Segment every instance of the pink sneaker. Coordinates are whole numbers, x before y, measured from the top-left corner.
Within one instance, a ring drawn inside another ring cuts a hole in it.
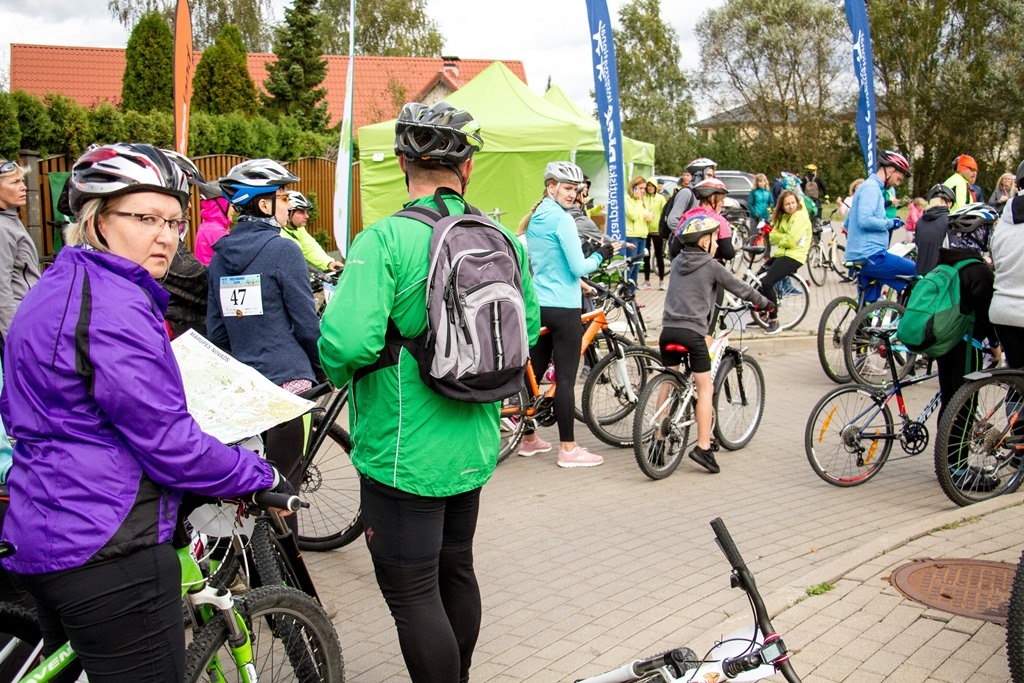
[[[552,448],[552,444],[538,437],[535,440],[529,441],[525,439],[520,443],[519,455],[525,457],[530,457],[536,454],[549,452]]]
[[[558,461],[558,466],[565,468],[588,467],[598,466],[603,464],[603,457],[590,452],[586,449],[578,445],[570,451],[559,450]]]

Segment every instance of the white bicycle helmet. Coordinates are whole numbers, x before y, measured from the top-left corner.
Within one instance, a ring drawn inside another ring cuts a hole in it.
[[[224,195],[232,205],[245,206],[255,198],[274,193],[278,188],[298,182],[300,178],[292,174],[279,163],[270,159],[252,159],[236,165],[223,177],[217,181]]]
[[[68,181],[68,208],[76,214],[89,199],[115,197],[135,192],[150,191],[174,196],[184,207],[188,200],[188,188],[187,179],[181,168],[158,149],[148,144],[124,143],[115,143],[91,148],[74,162]]]
[[[544,174],[544,181],[553,180],[560,182],[576,184],[578,185],[584,183],[584,176],[582,170],[576,165],[570,162],[562,161],[555,161],[547,164]]]
[[[964,206],[949,214],[948,222],[949,244],[950,248],[963,248],[972,249],[983,252],[988,250],[993,225],[998,217],[994,209],[985,203],[975,202]]]
[[[309,211],[313,208],[312,203],[306,198],[304,194],[298,191],[288,191],[289,203],[289,213],[296,210]]]
[[[708,168],[713,168],[717,167],[717,163],[711,159],[702,157],[693,160],[686,166],[685,170],[693,175],[704,172]]]

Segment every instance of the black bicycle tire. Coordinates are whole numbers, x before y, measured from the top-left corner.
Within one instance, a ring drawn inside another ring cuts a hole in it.
[[[828,393],[819,400],[810,413],[805,427],[804,442],[806,456],[812,469],[823,481],[838,487],[851,487],[863,484],[878,474],[890,455],[895,438],[882,438],[875,440],[881,444],[882,452],[872,458],[873,463],[871,467],[855,476],[838,476],[830,465],[826,466],[818,456],[814,444],[815,432],[818,432],[818,441],[822,440],[825,431],[832,426],[831,422],[835,414],[831,415],[825,425],[819,428],[817,418],[830,404],[845,394],[859,394],[870,399],[877,405],[881,404],[881,412],[888,435],[894,434],[895,427],[891,411],[881,395],[865,387],[857,385],[837,388]],[[846,456],[853,455],[847,451]]]
[[[601,360],[592,370],[584,384],[582,395],[583,409],[586,423],[592,433],[603,442],[616,448],[627,448],[632,446],[632,422],[630,418],[637,404],[624,403],[624,397],[619,396],[618,391],[613,391],[614,396],[620,405],[619,409],[610,413],[596,413],[595,405],[597,388],[609,385],[608,380],[602,380],[604,374],[619,357],[611,352]],[[639,369],[639,384],[632,387],[634,393],[638,397],[649,376],[654,372],[652,367],[660,365],[660,352],[656,349],[644,346],[627,346],[621,350],[626,360],[641,358],[647,360],[637,365]],[[625,423],[629,427],[627,435],[619,431],[611,431],[611,426]],[[631,384],[634,379],[630,377]]]
[[[960,417],[964,408],[970,403],[976,403],[975,397],[987,386],[998,383],[1007,384],[1024,399],[1024,377],[1004,374],[996,374],[981,379],[965,383],[955,393],[946,406],[940,419],[935,442],[934,456],[936,476],[945,495],[952,501],[961,507],[1017,491],[1024,480],[1024,469],[1018,464],[1016,470],[1008,472],[1006,482],[988,492],[976,491],[969,494],[964,491],[962,474],[959,478],[952,472],[950,457],[951,447],[950,442],[953,437],[954,424]],[[998,457],[987,452],[982,455],[985,459],[980,466],[968,461],[966,468],[983,467],[990,457],[998,462]],[[982,439],[983,443],[994,441],[987,436]],[[1003,437],[994,440],[995,445],[1003,442]],[[974,449],[969,448],[968,456],[971,456]]]
[[[496,464],[500,464],[509,458],[513,452],[517,452],[525,432],[527,416],[524,410],[519,410],[516,414],[505,417],[499,417],[500,423],[499,428],[501,435],[508,434],[508,436],[501,436],[501,440]],[[502,411],[508,410],[507,404],[511,401],[517,402],[520,407],[529,406],[531,401],[529,393],[524,389],[514,396],[502,402]]]
[[[862,386],[878,389],[890,384],[892,379],[891,374],[888,370],[888,360],[885,361],[885,372],[881,374],[881,380],[876,382],[869,380],[867,375],[862,374],[863,365],[855,354],[860,345],[857,340],[864,338],[858,334],[858,330],[863,326],[870,316],[876,315],[878,311],[887,310],[894,311],[901,315],[905,310],[904,306],[895,301],[885,299],[877,301],[861,309],[851,322],[843,343],[847,369],[853,381]],[[913,369],[916,359],[916,354],[908,353],[896,375],[901,379],[905,378]],[[878,343],[874,337],[867,341],[872,344]],[[876,349],[870,353],[879,353]]]
[[[790,280],[790,286],[801,291],[803,295],[802,298],[803,303],[800,309],[799,315],[794,318],[783,323],[781,321],[781,315],[779,315],[781,330],[789,330],[795,328],[805,318],[810,306],[810,292],[802,278],[797,274],[791,274],[775,285],[777,287],[787,280]],[[780,307],[776,314],[781,314],[782,309],[786,308],[788,301],[788,296],[785,302],[780,298],[778,303]]]
[[[824,254],[820,244],[814,244],[809,249],[806,261],[806,264],[810,279],[816,286],[824,286],[827,277],[828,269],[824,262]]]
[[[264,517],[256,520],[250,547],[253,560],[259,580],[257,586],[285,586],[302,590],[301,584],[296,573],[279,542],[275,539],[275,533],[269,520]]]
[[[737,450],[747,446],[756,433],[763,418],[766,400],[766,385],[763,372],[758,362],[750,356],[743,354],[740,358],[740,366],[736,366],[736,359],[732,357],[724,359],[715,377],[713,399],[713,412],[715,416],[713,432],[718,443],[727,450]],[[720,401],[726,381],[736,367],[742,368],[742,373],[749,372],[753,374],[758,391],[758,396],[756,413],[752,422],[741,438],[734,440],[726,436],[723,430],[723,421],[720,409]]]
[[[857,301],[851,297],[840,296],[828,303],[822,312],[819,322],[817,333],[817,347],[819,362],[826,376],[832,381],[839,384],[844,384],[852,381],[852,377],[845,369],[845,358],[844,343],[846,328],[828,333],[828,321],[832,313],[842,305],[850,309],[848,314],[850,323],[856,315],[857,309]],[[839,355],[838,361],[843,367],[844,372],[840,373],[837,369],[833,368],[828,356],[829,348],[838,349]],[[843,320],[848,319],[844,315]],[[832,346],[828,347],[829,342]]]
[[[12,660],[6,659],[0,662],[0,681],[10,681],[28,659],[31,652],[38,644],[43,639],[36,616],[33,610],[23,605],[10,602],[0,602],[0,649],[4,649],[14,639],[21,641],[21,645],[15,645],[11,655],[16,658]],[[39,655],[37,665],[43,658]]]
[[[344,547],[360,537],[363,529],[358,489],[358,476],[350,460],[328,468],[315,456],[305,472],[298,493],[311,506],[299,513],[300,532],[297,538],[300,549],[311,551],[327,551]],[[352,447],[350,435],[341,425],[334,423],[329,428],[327,441],[332,441],[340,447],[347,459]],[[336,484],[342,481],[350,482],[343,492]],[[325,494],[323,498],[319,495],[322,490]],[[331,478],[323,476],[326,472]]]
[[[690,428],[687,420],[682,430],[680,439],[662,439],[662,442],[679,443],[678,447],[672,446],[674,450],[669,453],[669,458],[663,465],[657,466],[652,462],[653,430],[646,423],[646,407],[657,400],[663,384],[669,383],[678,394],[685,394],[685,388],[673,374],[663,372],[647,382],[640,395],[633,421],[633,447],[634,457],[639,468],[645,475],[654,480],[664,479],[672,474],[679,466],[689,441]],[[693,410],[692,401],[688,401],[683,414],[685,419]],[[675,413],[674,406],[669,412]]]
[[[293,619],[302,627],[310,630],[316,637],[314,652],[305,654],[321,653],[319,660],[325,671],[316,680],[333,683],[342,683],[344,679],[344,664],[341,646],[335,629],[320,605],[308,595],[292,588],[276,586],[255,588],[236,602],[236,610],[241,614],[251,633],[254,628],[253,623],[266,624],[269,619],[277,620],[286,617]],[[220,613],[210,622],[194,632],[192,640],[186,651],[186,664],[185,683],[198,683],[205,672],[206,665],[227,641],[228,633],[224,615]],[[279,641],[282,630],[292,631],[291,625],[278,622],[273,628],[279,632],[272,638]],[[259,641],[254,638],[253,646],[254,666],[256,666],[260,648]],[[298,654],[294,646],[288,656],[292,670]],[[305,643],[296,643],[300,647]]]
[[[1008,663],[1012,683],[1024,683],[1024,553],[1022,553],[1015,573],[1008,604],[1008,611],[1006,631],[1006,647]]]

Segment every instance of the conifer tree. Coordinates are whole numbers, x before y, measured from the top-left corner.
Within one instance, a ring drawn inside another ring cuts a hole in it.
[[[254,83],[248,71],[245,48],[240,30],[234,24],[227,24],[218,36],[214,44],[204,51],[195,71],[191,104],[192,111],[214,114],[225,114],[237,111],[251,117],[257,115],[258,97]]]
[[[328,124],[326,89],[319,87],[326,76],[327,62],[323,57],[323,42],[319,29],[319,14],[317,10],[317,0],[294,0],[293,6],[285,11],[285,22],[276,29],[274,52],[278,59],[267,64],[268,78],[263,84],[269,95],[261,95],[268,115],[275,118],[284,115],[289,115],[295,118],[304,131],[323,132]]]
[[[165,19],[155,10],[142,16],[132,31],[128,41],[125,55],[126,64],[122,82],[122,94],[121,111],[133,110],[146,113],[152,110],[173,111],[173,35]]]

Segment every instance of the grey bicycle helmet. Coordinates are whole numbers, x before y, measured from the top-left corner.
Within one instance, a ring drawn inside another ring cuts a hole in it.
[[[206,181],[204,176],[192,160],[174,150],[164,149],[160,149],[162,153],[178,165],[187,178],[188,184],[197,188],[201,199],[213,199],[224,196],[221,190],[216,183]]]
[[[716,178],[712,177],[703,180],[692,187],[692,191],[695,197],[699,199],[706,199],[716,194],[724,195],[728,194],[728,190],[724,183]]]
[[[953,189],[941,183],[940,183],[933,186],[928,192],[927,197],[929,201],[935,198],[940,198],[946,201],[950,204],[954,204],[956,201],[955,193]]]
[[[544,177],[545,182],[549,180],[554,180],[561,182],[576,184],[584,184],[584,175],[581,169],[576,165],[570,162],[562,161],[549,162],[545,168]]]
[[[296,210],[308,211],[312,210],[313,206],[303,193],[296,191],[288,191],[289,203],[289,213]]]
[[[998,216],[993,208],[986,204],[979,202],[975,202],[964,206],[949,214],[948,222],[949,244],[951,248],[963,248],[974,249],[978,251],[987,251],[993,226]]]
[[[474,153],[483,147],[483,140],[479,133],[480,125],[467,111],[459,109],[445,102],[440,102],[432,106],[410,101],[403,108],[396,122],[394,148],[396,156],[403,156],[411,160],[437,160],[453,168],[472,157]]]
[[[157,148],[147,144],[127,143],[115,143],[91,148],[74,162],[68,181],[68,208],[76,214],[90,198],[110,198],[141,191],[150,191],[174,196],[184,207],[188,200],[188,188],[187,179],[181,168]]]
[[[297,182],[301,179],[292,174],[279,163],[270,159],[252,159],[236,165],[223,177],[217,181],[224,195],[232,205],[245,206],[255,198],[274,193],[278,188]]]

